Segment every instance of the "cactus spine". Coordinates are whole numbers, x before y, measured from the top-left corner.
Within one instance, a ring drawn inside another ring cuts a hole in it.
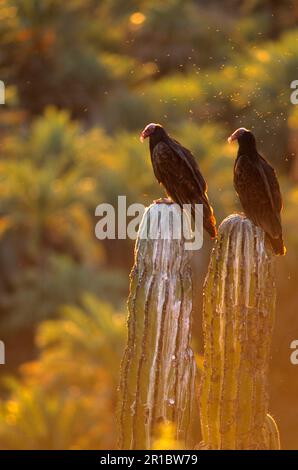
[[[150,449],[156,425],[163,421],[172,421],[176,426],[177,439],[189,446],[192,439],[192,424],[198,421],[195,385],[196,367],[193,353],[190,347],[192,302],[192,279],[189,252],[184,250],[184,239],[174,239],[173,230],[176,217],[181,217],[180,212],[176,205],[153,204],[146,210],[141,224],[135,251],[135,261],[130,278],[130,292],[128,302],[128,341],[121,365],[120,394],[118,417],[120,426],[120,447],[124,449]],[[148,227],[155,238],[143,239],[144,234]],[[168,236],[164,237],[164,230],[168,223]]]
[[[265,245],[264,232],[243,216],[233,215],[223,221],[219,230],[219,237],[213,250],[204,287],[203,329],[204,333],[204,372],[201,385],[200,407],[203,442],[211,449],[258,449],[279,448],[279,439],[277,425],[268,413],[268,387],[267,382],[269,358],[275,306],[275,274],[274,257],[270,248]]]

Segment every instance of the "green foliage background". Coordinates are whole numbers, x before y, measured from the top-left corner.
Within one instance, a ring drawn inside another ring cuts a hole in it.
[[[283,219],[288,255],[278,261],[278,307],[270,375],[271,407],[280,427],[283,448],[298,448],[297,418],[298,369],[290,363],[290,342],[298,337],[298,262],[298,229],[297,214],[298,192],[298,108],[290,103],[290,83],[298,77],[298,7],[295,1],[223,0],[127,0],[68,0],[0,0],[0,78],[6,84],[6,103],[0,110],[0,336],[6,343],[7,365],[0,368],[0,449],[112,448],[116,446],[114,417],[119,365],[125,339],[125,301],[133,252],[133,242],[123,240],[99,241],[94,236],[95,208],[101,201],[116,204],[118,195],[127,194],[128,201],[148,204],[161,193],[152,173],[147,146],[140,146],[139,131],[150,121],[159,121],[177,138],[192,149],[209,184],[209,193],[219,221],[239,207],[232,183],[232,170],[236,149],[226,145],[226,138],[235,128],[243,125],[254,130],[261,150],[277,168],[284,196]],[[197,281],[200,287],[206,271],[210,243],[205,243]],[[194,338],[199,345],[201,333],[198,320]]]

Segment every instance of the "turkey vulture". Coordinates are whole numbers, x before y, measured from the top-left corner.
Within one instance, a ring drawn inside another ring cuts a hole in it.
[[[258,153],[255,138],[252,132],[244,128],[239,128],[228,139],[229,143],[235,140],[238,140],[239,147],[237,156],[234,167],[234,186],[239,196],[240,202],[247,217],[256,225],[262,228],[270,242],[275,254],[285,255],[286,250],[283,242],[282,233],[281,218],[280,214],[282,207],[282,199],[279,184],[273,167]]]
[[[143,142],[145,138],[149,137],[151,160],[155,176],[158,181],[164,188],[168,196],[181,207],[184,204],[192,204],[192,214],[194,215],[195,211],[194,204],[203,204],[203,224],[206,231],[210,234],[212,239],[217,236],[216,223],[212,208],[209,203],[207,193],[207,185],[199,169],[194,157],[190,151],[184,147],[177,141],[170,137],[165,130],[160,124],[150,123],[144,128],[139,139]]]

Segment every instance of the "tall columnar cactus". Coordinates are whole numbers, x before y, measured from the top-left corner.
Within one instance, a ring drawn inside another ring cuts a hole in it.
[[[190,347],[192,302],[192,278],[189,252],[185,250],[183,239],[175,239],[173,230],[178,209],[176,205],[154,204],[149,207],[145,213],[141,224],[135,251],[135,262],[131,273],[130,292],[128,302],[128,342],[122,362],[121,371],[119,408],[118,415],[120,427],[120,447],[124,449],[150,449],[156,426],[164,421],[172,421],[176,427],[178,440],[188,445],[192,444],[194,423],[198,422],[195,385],[196,369],[194,355]],[[150,227],[151,239],[143,238],[148,226]],[[174,219],[169,215],[172,211]]]
[[[204,373],[201,385],[200,404],[203,443],[210,449],[260,449],[279,448],[279,438],[276,423],[268,413],[268,388],[267,379],[275,306],[275,269],[274,256],[264,240],[264,232],[242,215],[232,215],[224,220],[219,229],[219,237],[213,250],[204,289],[203,329],[204,333]]]

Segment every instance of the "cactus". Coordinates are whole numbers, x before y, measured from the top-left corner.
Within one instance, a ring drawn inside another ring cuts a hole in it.
[[[267,382],[269,358],[275,306],[275,258],[270,247],[266,245],[263,231],[243,216],[234,214],[224,220],[219,229],[219,237],[213,250],[204,287],[203,329],[204,335],[204,371],[201,385],[200,398],[201,423],[203,439],[202,445],[210,449],[260,449],[279,448],[279,437],[276,423],[268,413],[268,386]]]
[[[135,251],[135,261],[130,278],[130,292],[128,302],[128,342],[121,364],[120,395],[118,415],[120,431],[120,449],[151,449],[156,429],[163,422],[172,422],[176,430],[176,438],[187,446],[193,445],[193,430],[199,420],[195,389],[196,367],[193,353],[190,347],[192,302],[192,277],[189,252],[185,250],[183,239],[175,239],[173,233],[174,219],[181,216],[179,208],[173,204],[153,204],[146,210],[140,228]],[[161,234],[171,218],[170,213],[174,214],[165,240]],[[156,239],[145,239],[144,234],[148,227]]]

